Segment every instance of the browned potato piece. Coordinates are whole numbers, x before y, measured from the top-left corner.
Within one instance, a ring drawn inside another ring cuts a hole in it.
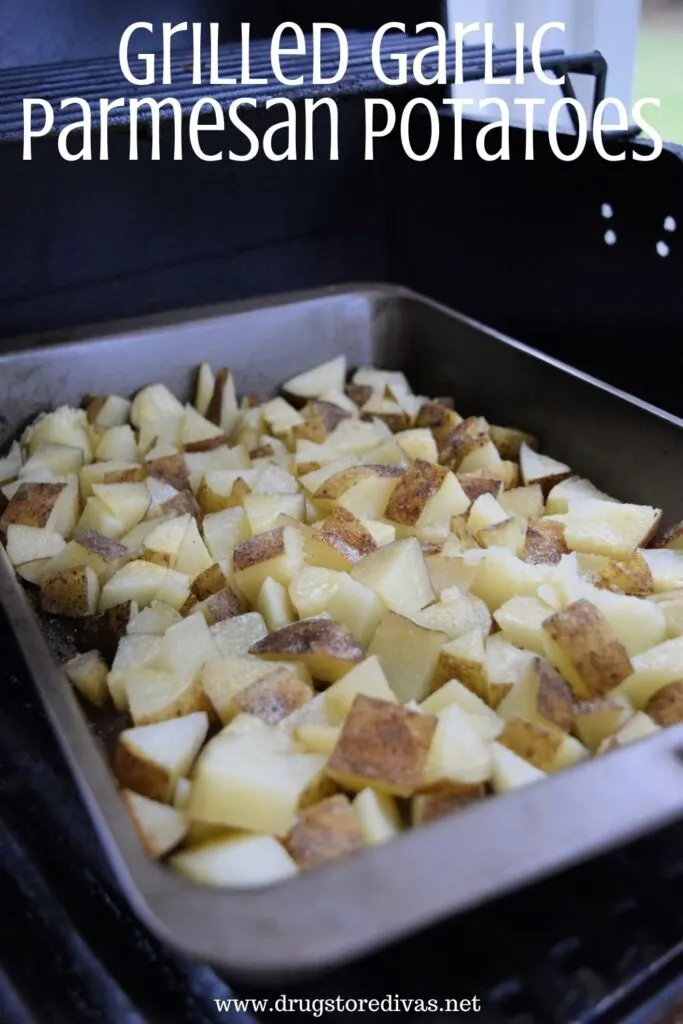
[[[525,540],[521,556],[524,561],[534,564],[559,564],[562,556],[569,553],[569,549],[566,544],[563,524],[544,518],[529,520]]]
[[[384,517],[390,521],[413,527],[420,518],[429,499],[437,494],[448,474],[448,470],[441,466],[418,460],[405,471],[393,492],[385,509]]]
[[[250,538],[237,546],[233,554],[233,565],[236,586],[249,602],[255,601],[266,578],[270,577],[287,587],[303,565],[304,545],[303,534],[297,522],[296,526],[282,526]]]
[[[603,614],[587,600],[580,600],[548,618],[542,626],[552,642],[561,662],[559,666],[578,698],[600,697],[613,689],[635,671],[624,647],[617,638]]]
[[[246,609],[243,601],[230,586],[192,606],[194,611],[201,611],[210,626],[211,625],[238,616],[244,613]]]
[[[41,586],[41,602],[43,610],[48,613],[73,618],[83,618],[96,614],[100,591],[100,585],[94,570],[87,566],[79,566],[59,573],[43,582]]]
[[[670,726],[683,722],[683,681],[667,684],[650,699],[645,708],[645,712],[660,726]]]
[[[189,476],[183,455],[179,452],[146,461],[146,467],[149,475],[167,482],[181,492],[189,488]]]
[[[538,657],[531,663],[524,676],[507,694],[500,703],[497,709],[499,715],[506,718],[518,715],[530,721],[537,721],[541,724],[554,725],[567,732],[571,729],[574,715],[573,699],[571,690],[564,678],[545,658]]]
[[[485,788],[483,784],[458,784],[452,783],[442,791],[419,794],[413,797],[411,801],[411,820],[413,827],[440,819],[465,808],[484,798],[485,794]]]
[[[319,527],[307,533],[306,546],[306,557],[309,564],[340,571],[347,571],[368,554],[376,550],[378,546],[371,534],[359,519],[345,508],[339,507],[321,522]]]
[[[64,535],[68,530],[62,527],[62,520],[66,521],[65,510],[61,506],[69,499],[70,489],[66,483],[22,483],[9,502],[0,520],[0,534],[6,536],[8,526],[14,524],[47,529]],[[77,512],[77,492],[74,490],[71,514],[68,529],[73,529]]]
[[[600,555],[578,555],[578,561],[581,571],[588,575],[593,585],[599,588],[634,596],[650,596],[654,591],[653,577],[648,563],[639,551],[631,555],[620,559],[616,559]]]
[[[204,601],[211,597],[228,588],[228,581],[219,565],[215,563],[195,577],[191,584],[191,591],[198,601]]]
[[[469,499],[472,503],[483,494],[492,494],[494,498],[498,499],[503,490],[503,481],[499,478],[482,475],[476,472],[474,473],[458,474],[458,480]]]
[[[322,682],[336,682],[366,657],[365,651],[348,630],[337,622],[327,619],[309,619],[286,626],[270,634],[251,647],[249,653],[268,660],[300,662],[308,668],[314,678]]]
[[[456,471],[469,453],[489,442],[490,438],[487,428],[479,417],[469,417],[453,427],[443,427],[433,428],[438,451],[440,464]]]
[[[621,702],[617,700],[579,702],[574,708],[573,732],[584,745],[591,751],[596,751],[605,739],[615,734],[633,713],[627,702]]]
[[[295,824],[286,838],[284,844],[293,860],[302,868],[312,868],[347,855],[364,847],[365,843],[358,816],[347,796],[343,794],[336,794],[300,812]]]
[[[498,742],[541,770],[548,771],[552,766],[557,753],[565,737],[565,733],[556,726],[546,725],[537,722],[530,722],[517,715],[512,715],[507,719],[505,727],[498,739]]]
[[[328,774],[345,789],[362,790],[367,785],[386,793],[407,797],[413,795],[420,787],[430,746],[437,724],[437,717],[410,711],[399,705],[358,695],[355,700],[344,722],[338,743],[326,766]]]
[[[314,696],[312,688],[302,681],[296,673],[286,668],[282,668],[252,683],[236,694],[234,704],[238,712],[250,714],[260,719],[269,725],[276,725],[284,718],[295,711]]]
[[[526,444],[529,448],[538,449],[538,439],[532,435],[514,428],[491,425],[490,430],[490,437],[504,460],[518,460],[522,444]]]

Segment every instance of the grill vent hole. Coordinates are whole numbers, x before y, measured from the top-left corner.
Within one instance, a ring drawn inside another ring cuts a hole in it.
[[[605,243],[609,246],[614,246],[617,242],[617,235],[615,231],[610,229],[605,232],[604,239]]]
[[[659,241],[656,248],[657,252],[660,257],[665,258],[669,256],[670,252],[670,248],[668,244],[663,241]]]

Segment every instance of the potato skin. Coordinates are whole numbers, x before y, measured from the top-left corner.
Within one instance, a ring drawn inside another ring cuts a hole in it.
[[[417,523],[428,501],[439,491],[449,471],[442,466],[437,466],[418,459],[406,470],[393,492],[385,509],[384,518],[404,525],[413,526]]]
[[[211,597],[228,588],[228,582],[222,570],[218,564],[214,564],[199,574],[191,583],[191,592],[199,601],[203,601]]]
[[[454,414],[453,409],[449,407],[442,401],[435,400],[423,404],[418,413],[415,424],[416,428],[427,428],[433,431],[440,429],[445,430],[454,429],[458,424],[458,417]]]
[[[498,498],[503,489],[503,481],[498,478],[487,477],[476,473],[469,474],[458,474],[458,480],[470,501],[473,502],[483,494],[492,494],[494,498]]]
[[[249,654],[277,660],[305,660],[307,656],[312,657],[318,656],[333,659],[350,667],[364,660],[366,656],[364,649],[346,628],[333,620],[313,619],[293,623],[269,634],[250,648]]]
[[[99,558],[106,563],[113,562],[130,557],[130,552],[125,546],[116,541],[94,532],[80,534],[77,539],[79,545]]]
[[[235,695],[234,704],[238,711],[256,716],[269,725],[277,725],[280,721],[310,700],[314,694],[312,688],[302,681],[293,671],[284,668],[250,684]]]
[[[83,566],[61,571],[41,586],[41,602],[43,611],[47,613],[72,618],[85,618],[91,615],[96,608],[97,599],[99,595],[99,587],[94,571]]]
[[[0,520],[0,534],[6,536],[8,526],[15,524],[42,528],[46,526],[56,502],[66,485],[62,483],[23,483],[10,500]]]
[[[189,442],[183,446],[185,452],[190,453],[200,453],[214,450],[220,447],[228,446],[229,442],[229,438],[225,435],[216,436],[193,442]]]
[[[235,547],[233,558],[234,571],[239,572],[285,554],[284,527],[280,527],[265,533],[252,537]]]
[[[242,600],[228,585],[223,590],[211,595],[202,601],[202,611],[212,624],[223,621],[241,615],[247,610]]]
[[[592,581],[595,587],[633,596],[648,596],[654,592],[654,586],[652,574],[648,564],[641,554],[637,553],[627,558],[619,559],[603,559],[592,575]]]
[[[454,427],[440,427],[433,430],[437,446],[440,464],[456,471],[466,456],[475,449],[486,443],[489,439],[488,432],[482,430],[480,418],[475,417],[469,417]]]
[[[570,732],[573,720],[573,697],[571,689],[561,674],[546,659],[538,657],[534,662],[532,669],[538,680],[539,684],[537,702],[538,713],[546,720],[556,725],[565,732]]]
[[[547,519],[533,519],[529,521],[522,555],[524,561],[533,564],[559,564],[562,556],[569,553],[564,534],[564,526],[560,523]]]
[[[327,433],[332,433],[339,423],[346,419],[351,418],[351,414],[346,410],[335,404],[324,400],[315,400],[305,407],[303,414],[305,418],[308,418],[306,410],[310,410],[311,419],[319,419],[323,424]]]
[[[408,711],[400,705],[358,695],[346,717],[338,743],[327,765],[327,773],[343,787],[360,788],[374,784],[385,791],[400,796],[411,796],[420,788],[429,749],[437,723],[436,717]]]
[[[182,453],[176,453],[147,461],[146,465],[149,476],[160,479],[170,484],[181,492],[189,488],[189,476]]]
[[[360,407],[364,405],[369,401],[373,394],[373,388],[369,385],[364,385],[348,383],[345,388],[345,393],[354,403]]]
[[[679,724],[683,721],[683,680],[666,685],[651,698],[645,708],[645,712],[659,725],[663,727]]]
[[[149,798],[161,802],[168,802],[171,796],[171,780],[168,772],[160,765],[150,762],[146,762],[135,756],[118,737],[112,760],[112,769],[120,786],[124,789],[131,790]]]
[[[544,725],[538,722],[530,722],[514,714],[506,723],[505,727],[497,741],[541,770],[546,770],[551,763],[562,741],[563,734],[558,728]]]
[[[633,666],[624,647],[616,637],[601,612],[587,600],[579,600],[545,620],[543,627],[549,636],[569,659],[590,696],[601,697],[633,673]]]
[[[298,866],[304,869],[312,868],[347,855],[363,848],[365,843],[359,820],[347,796],[343,794],[336,794],[300,812],[296,822],[285,840],[284,845]]]
[[[346,509],[339,507],[322,521],[320,528],[314,531],[313,537],[329,544],[342,554],[350,564],[354,564],[377,549],[378,546],[374,539],[358,518]]]
[[[411,801],[411,822],[413,826],[424,824],[440,819],[474,804],[485,797],[485,788],[483,784],[463,784],[459,787],[454,783],[441,791],[422,793],[414,796]]]

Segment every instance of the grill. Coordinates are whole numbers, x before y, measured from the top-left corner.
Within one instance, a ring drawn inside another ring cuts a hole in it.
[[[639,144],[627,141],[628,160],[608,165],[590,153],[573,165],[559,165],[540,138],[535,164],[483,165],[474,158],[455,169],[449,153],[424,166],[409,162],[392,142],[374,166],[350,158],[339,168],[255,164],[246,170],[166,163],[162,168],[131,168],[114,145],[110,167],[64,165],[55,155],[54,138],[42,139],[34,165],[21,164],[22,98],[37,95],[57,105],[53,135],[71,120],[58,104],[63,97],[178,98],[185,113],[209,93],[226,106],[235,98],[297,97],[301,92],[273,82],[260,87],[192,86],[189,52],[178,52],[173,59],[174,85],[136,88],[124,83],[116,57],[89,58],[0,70],[0,262],[0,339],[58,328],[68,337],[91,322],[346,280],[392,280],[404,283],[680,414],[680,384],[666,369],[680,347],[680,234],[669,234],[670,256],[662,260],[655,252],[667,217],[683,228],[681,157],[672,151],[650,169],[632,161]],[[228,979],[165,948],[140,925],[118,892],[6,624],[0,621],[3,657],[0,714],[0,1018],[3,1024],[199,1024],[229,1020],[251,1024],[250,1012],[218,1013],[215,1000],[279,994],[231,987]],[[682,823],[298,988],[287,987],[290,998],[479,997],[484,1024],[643,1024],[674,1019],[683,997],[683,830]],[[368,31],[349,31],[350,69],[341,86],[304,88],[306,95],[343,98],[349,133],[359,132],[358,98],[379,92],[399,101],[422,86],[388,92],[372,71]],[[592,78],[594,105],[606,95],[607,69],[602,55],[548,51],[542,56],[545,70],[570,76],[564,94],[571,98],[576,75]],[[303,19],[299,4],[268,4],[263,33],[285,18]],[[485,72],[482,47],[465,49],[464,79],[480,80]],[[239,70],[238,47],[229,41],[220,46],[220,73]],[[425,38],[386,39],[385,48],[414,54],[425,45]],[[506,77],[515,68],[512,51],[495,51],[494,74]],[[257,39],[252,49],[252,71],[269,71],[267,47]],[[604,203],[611,204],[617,245],[605,246]],[[378,22],[407,16],[395,2],[378,14]],[[290,74],[309,72],[308,64],[291,57],[282,63]],[[466,156],[474,150],[474,126],[465,127]],[[618,361],[603,349],[606,337],[618,344]],[[357,11],[351,21],[362,29],[373,28]],[[344,11],[314,13],[343,23]],[[523,155],[523,138],[513,135],[513,151]],[[112,53],[114,38],[94,51]]]

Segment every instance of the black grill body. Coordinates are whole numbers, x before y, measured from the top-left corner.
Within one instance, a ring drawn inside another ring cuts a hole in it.
[[[118,37],[132,20],[159,20],[158,6],[146,0],[108,5],[7,0],[0,19],[0,347],[25,344],[57,329],[63,337],[89,323],[347,281],[395,281],[418,290],[680,415],[679,354],[683,323],[683,163],[672,146],[652,165],[633,160],[648,147],[628,139],[614,140],[625,161],[608,164],[590,148],[580,160],[564,164],[552,156],[544,133],[536,133],[536,160],[525,162],[523,132],[513,132],[511,162],[483,163],[475,156],[476,121],[464,127],[464,160],[454,163],[448,142],[426,163],[410,161],[394,138],[381,147],[374,162],[363,160],[363,99],[385,95],[400,108],[421,91],[414,86],[384,94],[367,65],[368,32],[390,19],[415,24],[415,5],[402,0],[307,3],[284,0],[226,6],[214,0],[174,0],[164,6],[164,20],[222,20],[222,61],[228,66],[240,21],[251,20],[255,36],[264,36],[282,21],[334,21],[354,32],[354,72],[335,94],[340,110],[341,160],[273,164],[262,157],[246,165],[171,160],[172,130],[162,131],[162,160],[152,163],[143,125],[139,162],[130,163],[126,119],[111,136],[110,161],[68,164],[59,158],[55,135],[38,143],[32,163],[21,161],[21,96],[126,95],[116,78]],[[3,1023],[70,1024],[195,1024],[230,1019],[214,1003],[231,995],[228,981],[164,948],[138,924],[117,892],[11,638],[3,624],[0,717],[0,1014]],[[649,1021],[676,998],[683,957],[683,826],[679,826],[439,928],[287,995],[294,996],[480,997],[486,1024],[605,1024],[618,1020]],[[600,57],[549,53],[548,65],[593,77],[598,98],[606,85]],[[422,2],[418,20],[441,19],[441,4]],[[481,77],[481,53],[469,52],[468,78]],[[189,86],[171,90],[189,104],[197,97]],[[270,114],[260,109],[253,124],[262,131]],[[415,119],[416,146],[427,128]],[[504,73],[510,56],[501,51],[498,68]],[[605,244],[608,228],[617,233],[616,245]],[[668,257],[658,255],[659,241],[667,241]],[[444,138],[453,126],[443,114]]]

